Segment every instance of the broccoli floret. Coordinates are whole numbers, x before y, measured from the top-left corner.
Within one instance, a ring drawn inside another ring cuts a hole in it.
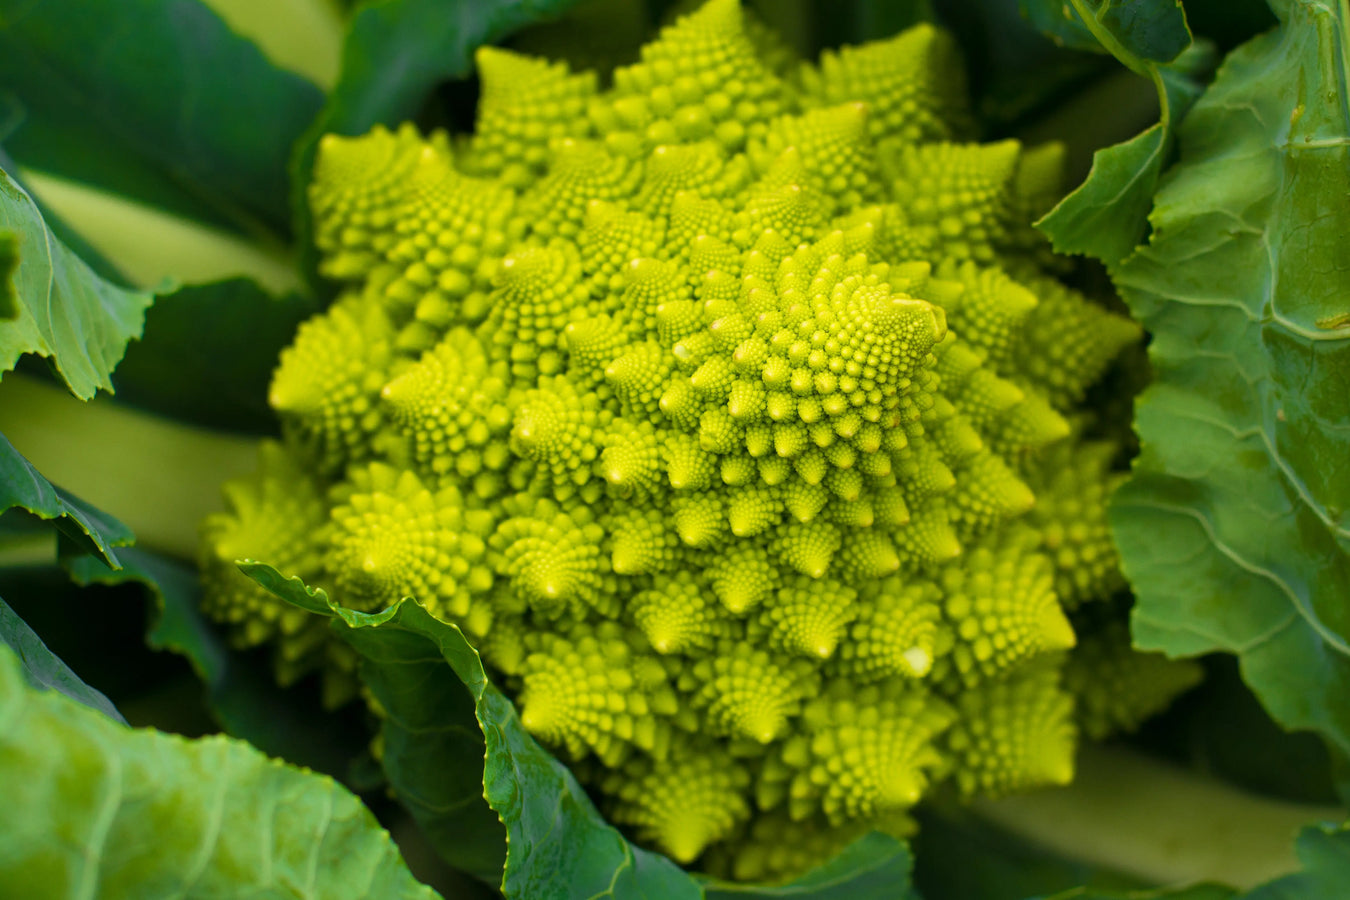
[[[476,133],[459,143],[402,130],[323,140],[311,194],[324,272],[346,284],[344,299],[304,326],[281,360],[271,392],[287,441],[206,533],[208,608],[257,639],[314,640],[253,622],[280,620],[224,571],[243,546],[229,538],[267,502],[276,513],[303,506],[277,546],[247,550],[296,568],[348,606],[371,610],[407,594],[472,637],[514,696],[526,727],[570,762],[614,820],[679,860],[743,878],[785,878],[871,827],[906,833],[909,809],[939,781],[983,797],[1069,780],[1076,738],[1073,698],[1060,676],[1075,634],[1064,611],[1120,584],[1102,529],[1109,456],[1071,437],[1067,415],[1137,328],[1052,279],[1027,221],[1052,193],[1057,153],[974,142],[952,39],[928,25],[794,69],[764,61],[736,0],[712,0],[663,31],[602,93],[593,74],[491,48],[478,53],[483,92]]]

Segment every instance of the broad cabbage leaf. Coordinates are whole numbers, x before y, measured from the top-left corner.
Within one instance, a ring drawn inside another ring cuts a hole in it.
[[[110,375],[130,340],[141,335],[145,312],[154,298],[150,293],[124,289],[103,279],[52,233],[29,193],[0,169],[0,234],[12,235],[3,241],[10,249],[0,251],[0,275],[7,282],[0,290],[0,375],[13,368],[20,356],[30,352],[48,357],[73,394],[88,400],[99,389],[112,390]]]
[[[0,647],[0,782],[6,786],[0,810],[0,883],[10,895],[37,898],[79,896],[145,899],[178,896],[241,898],[434,898],[434,892],[414,880],[389,837],[357,798],[331,779],[273,761],[243,742],[218,736],[195,740],[128,727],[54,692],[37,690],[26,683],[14,652]]]
[[[1131,478],[1116,496],[1111,518],[1127,574],[1138,596],[1132,624],[1137,646],[1181,656],[1224,650],[1239,654],[1245,678],[1275,718],[1288,728],[1316,730],[1343,754],[1350,749],[1350,489],[1350,203],[1346,202],[1350,155],[1345,5],[1305,0],[1274,4],[1282,26],[1232,52],[1213,84],[1180,124],[1181,157],[1154,198],[1150,242],[1113,271],[1114,281],[1133,312],[1154,335],[1149,351],[1156,379],[1138,401],[1136,427],[1143,445]]]

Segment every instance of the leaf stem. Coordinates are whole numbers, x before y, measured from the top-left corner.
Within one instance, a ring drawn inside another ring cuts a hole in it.
[[[1208,880],[1246,889],[1298,869],[1293,840],[1300,827],[1319,821],[1343,821],[1347,811],[1341,807],[1301,804],[1259,796],[1120,746],[1085,745],[1081,750],[1076,778],[1070,786],[992,801],[976,801],[972,806],[976,815],[1055,852],[1155,884],[1168,885]]]
[[[159,291],[167,282],[209,282],[237,276],[251,277],[276,295],[299,289],[301,282],[287,248],[246,239],[89,186],[31,169],[21,169],[22,180],[38,199],[138,286]]]
[[[199,523],[207,514],[223,507],[220,484],[254,469],[258,439],[178,423],[130,408],[102,395],[84,403],[58,387],[11,371],[0,382],[0,430],[45,477],[126,523],[137,534],[137,544],[190,560],[196,553]]]
[[[1146,63],[1123,46],[1108,29],[1102,27],[1100,23],[1087,7],[1084,0],[1069,0],[1070,4],[1085,26],[1101,45],[1105,48],[1120,62],[1132,71],[1147,78],[1151,77],[1149,69],[1156,67]]]

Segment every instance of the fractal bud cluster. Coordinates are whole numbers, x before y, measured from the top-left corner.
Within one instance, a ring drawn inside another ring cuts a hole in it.
[[[323,141],[310,194],[323,272],[345,286],[338,302],[303,325],[281,359],[269,393],[286,438],[266,447],[256,476],[227,486],[230,510],[207,521],[203,546],[207,608],[248,644],[275,642],[283,680],[321,669],[334,704],[354,694],[351,658],[318,619],[283,605],[234,570],[237,558],[260,557],[357,610],[379,610],[408,596],[465,632],[515,701],[525,728],[570,764],[610,820],[681,862],[740,879],[781,879],[819,861],[867,830],[909,831],[909,810],[933,789],[986,797],[1070,780],[1080,722],[1093,736],[1132,725],[1194,679],[1192,669],[1132,656],[1119,628],[1091,634],[1092,659],[1075,659],[1077,611],[1122,586],[1103,515],[1115,446],[1083,439],[1077,405],[1138,328],[1054,279],[1059,266],[1029,225],[1058,191],[1057,150],[974,142],[953,41],[931,26],[801,63],[733,0],[712,0],[666,29],[602,90],[595,74],[493,48],[478,53],[482,92],[476,131],[460,140],[403,129]]]

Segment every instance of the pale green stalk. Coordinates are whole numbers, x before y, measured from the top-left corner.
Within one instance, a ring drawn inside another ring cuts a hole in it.
[[[81,401],[60,388],[10,371],[0,382],[0,432],[50,481],[124,522],[135,532],[138,544],[184,558],[195,557],[200,523],[207,514],[223,508],[221,483],[255,469],[257,439],[186,425],[126,407],[103,394],[88,402]]]
[[[57,561],[57,536],[52,530],[44,528],[33,532],[14,535],[0,535],[0,569],[17,567],[49,565]]]
[[[343,24],[337,5],[329,0],[204,0],[235,32],[253,41],[274,64],[308,78],[326,92],[336,83],[340,65]]]
[[[56,216],[70,224],[95,250],[108,259],[135,285],[153,290],[169,282],[205,282],[239,276],[250,277],[275,294],[300,288],[300,280],[289,252],[279,247],[270,247],[89,186],[23,167],[18,173],[26,184]]]
[[[1259,796],[1127,749],[1089,745],[1081,749],[1076,777],[1071,785],[998,800],[975,801],[972,809],[982,818],[1066,857],[1086,862],[1157,885],[1174,885],[1211,881],[1246,889],[1299,869],[1293,840],[1301,827],[1323,821],[1342,822],[1348,813],[1341,807],[1301,804]]]

